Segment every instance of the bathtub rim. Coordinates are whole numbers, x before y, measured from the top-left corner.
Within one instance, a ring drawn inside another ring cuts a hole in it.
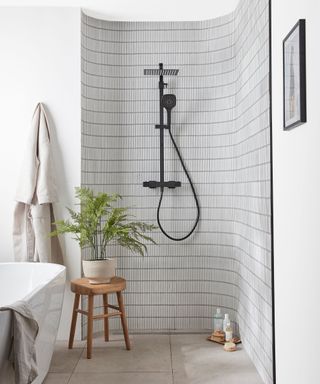
[[[32,262],[1,262],[0,265],[0,269],[2,265],[26,265],[30,266],[30,265],[34,266],[35,265],[40,266],[35,268],[41,268],[40,265],[53,266],[55,267],[56,271],[54,275],[49,278],[44,279],[44,281],[39,284],[38,284],[29,292],[24,296],[18,299],[20,300],[17,301],[27,301],[32,297],[44,287],[61,275],[62,276],[64,277],[64,282],[66,279],[66,267],[63,265],[54,263]],[[10,305],[14,303],[15,302],[11,303],[6,304]],[[0,308],[6,307],[4,306]]]

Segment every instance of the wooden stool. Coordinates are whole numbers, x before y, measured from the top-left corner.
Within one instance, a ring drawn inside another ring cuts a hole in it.
[[[131,349],[123,301],[122,292],[126,287],[126,280],[120,277],[113,277],[110,284],[105,284],[93,285],[89,283],[88,279],[84,278],[78,279],[71,281],[71,291],[75,293],[75,295],[69,341],[69,349],[72,349],[73,345],[75,331],[77,318],[77,314],[80,313],[87,316],[87,357],[89,360],[92,356],[92,346],[93,324],[93,320],[100,319],[104,319],[104,333],[105,341],[109,341],[109,322],[108,318],[112,316],[120,316],[127,350]],[[93,315],[94,295],[103,295],[103,303],[104,313],[100,315]],[[88,295],[88,311],[86,311],[79,309],[80,295]],[[116,293],[119,307],[108,304],[108,293]],[[116,312],[108,312],[108,308],[116,309]]]

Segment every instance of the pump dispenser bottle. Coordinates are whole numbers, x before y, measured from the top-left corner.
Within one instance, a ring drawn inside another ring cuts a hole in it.
[[[225,339],[228,343],[229,342],[231,341],[233,336],[232,327],[230,322],[229,321],[226,327],[225,335]]]
[[[223,332],[226,332],[226,329],[227,325],[230,321],[229,314],[226,313],[223,321]]]
[[[214,332],[218,331],[222,331],[223,329],[223,317],[221,313],[221,309],[217,307],[216,312],[213,317],[213,330]]]

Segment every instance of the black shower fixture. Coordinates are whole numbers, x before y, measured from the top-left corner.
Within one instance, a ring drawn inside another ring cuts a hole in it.
[[[174,241],[179,241],[187,239],[194,231],[199,221],[200,215],[200,208],[196,192],[188,172],[186,168],[178,147],[172,135],[171,128],[171,111],[176,105],[176,96],[173,94],[164,94],[164,89],[169,85],[163,81],[163,76],[174,76],[178,75],[179,69],[164,69],[162,63],[159,64],[159,69],[144,69],[144,75],[159,76],[159,111],[160,123],[154,126],[159,129],[160,137],[160,181],[147,181],[143,182],[143,187],[156,188],[160,187],[160,198],[157,210],[157,218],[158,226],[165,236]],[[166,233],[161,224],[160,219],[160,210],[165,186],[166,187],[172,189],[182,186],[180,181],[165,181],[164,172],[164,132],[165,128],[169,134],[174,147],[176,151],[191,188],[195,201],[197,209],[197,216],[194,225],[191,230],[187,235],[180,238],[175,238]],[[166,124],[164,124],[164,109],[167,111],[167,117]]]

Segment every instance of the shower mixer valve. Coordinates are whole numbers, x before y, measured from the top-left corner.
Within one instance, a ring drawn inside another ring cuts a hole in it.
[[[144,182],[143,183],[143,187],[147,187],[153,189],[153,188],[162,187],[167,187],[171,189],[173,189],[181,186],[181,182],[177,181],[157,182],[159,181],[146,181]]]

